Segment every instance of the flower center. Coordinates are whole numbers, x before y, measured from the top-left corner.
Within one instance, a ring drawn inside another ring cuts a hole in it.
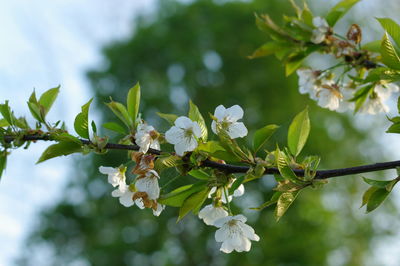
[[[186,138],[188,138],[192,137],[193,133],[193,130],[190,128],[185,130],[185,134],[184,134]]]

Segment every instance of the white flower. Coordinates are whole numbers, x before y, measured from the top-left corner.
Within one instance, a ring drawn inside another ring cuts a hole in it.
[[[315,71],[309,68],[301,68],[296,71],[296,72],[299,78],[299,90],[301,94],[305,94],[308,93],[310,94],[310,98],[315,100],[316,99],[316,95],[318,91],[318,86],[316,85],[318,74],[317,76],[316,71]]]
[[[108,182],[114,187],[119,186],[120,189],[124,186],[126,185],[126,178],[125,176],[126,168],[116,168],[100,166],[99,169],[99,171],[103,174],[107,174],[108,176]]]
[[[236,122],[240,119],[242,119],[244,113],[243,110],[239,105],[235,105],[231,107],[226,109],[223,105],[219,105],[215,110],[214,115],[217,119],[217,121],[213,121],[211,126],[212,130],[215,134],[218,134],[217,126],[218,126],[225,130],[231,139],[234,139],[239,137],[243,137],[247,135],[248,131],[244,124],[241,122]]]
[[[389,112],[389,108],[383,101],[380,97],[376,97],[372,98],[373,97],[368,97],[360,109],[361,114],[362,113],[365,113],[373,115],[380,113],[385,113]]]
[[[242,215],[237,215],[235,216],[229,216],[221,218],[215,221],[214,225],[220,228],[216,231],[215,236],[215,240],[222,243],[220,250],[226,253],[230,253],[234,250],[240,252],[245,251],[249,251],[251,247],[251,243],[250,240],[257,241],[260,239],[258,235],[256,235],[254,229],[245,223],[248,219]]]
[[[164,205],[157,203],[157,208],[154,210],[153,208],[153,215],[155,216],[159,216],[164,209],[165,209],[165,205]]]
[[[391,94],[399,91],[399,87],[396,84],[392,83],[378,83],[374,88],[374,90],[378,96],[379,97],[384,101],[390,98]]]
[[[337,110],[339,107],[340,102],[343,96],[341,94],[336,88],[327,85],[327,86],[322,89],[318,94],[318,105],[324,108],[328,108],[332,111]]]
[[[215,207],[211,204],[206,206],[201,210],[200,211],[198,215],[200,219],[203,219],[204,223],[208,225],[214,225],[214,222],[220,218],[228,216],[228,213],[224,208],[220,207]]]
[[[112,192],[112,196],[115,197],[119,197],[119,200],[122,205],[126,207],[129,207],[134,205],[134,202],[132,198],[134,194],[134,191],[133,193],[125,183],[124,185],[119,187],[120,188],[113,191]]]
[[[175,120],[175,125],[168,130],[165,134],[165,138],[169,143],[174,144],[174,148],[176,152],[179,156],[183,156],[186,151],[192,151],[196,148],[198,144],[196,138],[199,138],[201,135],[201,130],[197,122],[194,122],[187,117],[181,116]]]
[[[137,130],[135,136],[135,140],[136,144],[140,147],[139,152],[145,153],[147,152],[149,148],[160,150],[160,145],[157,139],[153,139],[152,134],[152,132],[156,132],[153,126],[148,125],[144,123],[140,123],[139,125],[138,123]]]
[[[349,100],[353,98],[354,95],[353,94],[354,90],[349,87],[350,84],[346,84],[340,91],[343,97],[341,98],[339,104],[339,108],[335,111],[340,112],[345,112],[349,110],[354,110],[355,106],[355,103],[350,101]]]
[[[135,186],[138,192],[143,192],[147,193],[148,197],[148,199],[153,200],[154,200],[158,199],[160,192],[159,184],[158,183],[158,179],[160,178],[157,172],[153,170],[149,170],[144,176],[139,176],[136,180]]]
[[[317,28],[313,30],[313,35],[312,33],[311,41],[316,44],[318,44],[324,41],[326,36],[326,34],[329,30],[329,26],[327,22],[324,18],[320,17],[314,17],[313,20],[313,25]]]
[[[389,112],[389,107],[383,102],[390,98],[390,97],[392,93],[397,92],[399,91],[399,87],[396,84],[392,83],[385,83],[381,82],[376,85],[373,92],[366,100],[363,105],[360,109],[360,112],[374,115],[375,114],[381,113],[385,113]]]
[[[228,196],[228,200],[226,197],[224,190],[222,190],[221,197],[222,202],[224,203],[231,202],[234,196],[235,197],[239,197],[243,195],[245,191],[244,185],[242,183],[234,192],[233,194]],[[212,187],[209,193],[208,198],[211,198],[211,195],[215,193],[217,189],[217,187]],[[229,185],[227,189],[228,190],[236,179],[233,179]]]

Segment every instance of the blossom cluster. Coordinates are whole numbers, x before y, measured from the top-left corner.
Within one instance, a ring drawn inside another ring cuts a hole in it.
[[[120,203],[126,207],[130,207],[136,204],[140,209],[151,208],[157,217],[166,206],[157,202],[160,195],[160,189],[158,181],[160,176],[154,169],[155,155],[147,154],[149,148],[160,150],[159,133],[151,126],[142,122],[137,125],[135,136],[135,142],[139,147],[139,152],[132,153],[132,159],[137,163],[132,173],[137,175],[134,183],[127,185],[125,173],[127,169],[123,166],[116,168],[100,166],[99,171],[108,175],[108,182],[116,188],[111,195],[119,198]],[[225,205],[230,203],[234,197],[239,197],[243,195],[245,190],[243,184],[239,185],[231,195],[227,194],[228,189],[232,186],[235,180],[231,178],[227,184],[218,184],[210,188],[208,198],[212,198],[213,202],[201,209],[198,215],[206,224],[220,228],[215,232],[215,241],[222,242],[220,250],[226,253],[234,251],[249,251],[251,247],[250,240],[258,241],[259,237],[255,234],[254,229],[245,223],[247,219],[242,215],[233,215]],[[173,126],[165,133],[165,140],[174,146],[175,151],[178,156],[184,156],[186,152],[194,151],[201,140],[201,129],[198,123],[185,116],[181,116],[176,119]],[[243,109],[237,105],[227,108],[221,105],[216,108],[211,126],[212,131],[217,135],[223,131],[232,139],[246,136],[248,131],[243,122],[238,122],[244,115]]]
[[[318,105],[324,108],[328,108],[332,111],[343,112],[355,109],[354,101],[351,101],[355,95],[356,89],[355,84],[351,81],[344,83],[335,82],[330,73],[315,70],[308,68],[301,68],[297,70],[297,74],[299,77],[299,90],[301,94],[309,94],[310,98],[317,101]],[[399,92],[399,87],[395,84],[381,81],[376,83],[371,88],[363,105],[359,110],[361,113],[365,113],[373,115],[380,113],[387,113],[389,108],[386,102],[393,93]]]

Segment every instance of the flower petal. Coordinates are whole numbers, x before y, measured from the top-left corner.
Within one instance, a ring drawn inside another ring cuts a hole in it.
[[[167,141],[168,142],[172,144],[176,144],[180,142],[181,142],[184,137],[184,130],[181,129],[181,128],[174,126],[172,126],[165,134],[165,138]]]
[[[235,122],[230,125],[227,132],[229,136],[233,139],[240,137],[243,137],[247,135],[248,133],[248,131],[244,124],[245,123],[239,122]]]
[[[240,119],[243,118],[244,112],[242,108],[238,105],[235,105],[231,107],[226,109],[226,114],[230,117],[230,121],[235,122]]]
[[[175,126],[176,126],[182,129],[186,129],[192,126],[193,121],[187,117],[185,116],[180,116],[182,117],[178,117],[175,121]]]
[[[109,167],[100,166],[99,169],[100,173],[105,174],[114,174],[118,172],[119,170],[117,168]]]
[[[214,116],[220,121],[223,120],[226,115],[226,108],[222,105],[218,105],[220,106],[217,106],[214,112]]]

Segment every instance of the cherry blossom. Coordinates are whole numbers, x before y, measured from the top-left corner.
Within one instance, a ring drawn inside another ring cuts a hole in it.
[[[135,185],[137,191],[140,192],[145,192],[150,200],[154,200],[158,199],[160,192],[159,184],[158,183],[158,179],[160,178],[157,172],[153,170],[149,170],[146,174],[142,176],[138,176]]]
[[[243,118],[244,111],[239,105],[235,105],[229,108],[226,108],[222,105],[220,105],[215,109],[214,116],[218,121],[213,121],[211,126],[213,133],[217,134],[220,129],[224,130],[228,134],[230,138],[234,139],[239,137],[243,137],[247,135],[248,131],[243,122],[237,122],[238,120]]]
[[[214,225],[214,222],[220,218],[228,216],[228,212],[222,207],[216,207],[211,204],[210,205],[206,205],[202,210],[201,209],[198,215],[200,219],[203,219],[204,223],[208,225]]]
[[[123,187],[126,186],[126,176],[125,178],[126,167],[121,167],[117,168],[100,166],[99,169],[100,173],[108,175],[108,182],[114,187],[119,186],[122,192]]]
[[[251,247],[251,243],[250,240],[259,241],[259,236],[255,232],[253,228],[245,223],[248,219],[242,215],[237,215],[235,216],[229,216],[218,219],[214,223],[215,226],[221,228],[216,231],[215,236],[215,240],[222,243],[220,250],[226,253],[231,253],[234,249],[238,252],[249,251]]]
[[[148,125],[145,123],[139,123],[137,127],[137,131],[135,135],[135,140],[136,144],[140,147],[139,152],[146,153],[147,153],[148,149],[150,148],[158,150],[160,149],[160,145],[158,140],[157,138],[157,134],[153,126]]]
[[[130,207],[134,205],[133,197],[134,193],[134,192],[130,190],[129,185],[128,187],[125,183],[124,185],[119,187],[119,189],[114,190],[111,195],[114,197],[118,197],[121,204],[126,207]]]
[[[313,30],[312,34],[311,41],[316,44],[322,43],[325,39],[326,35],[330,29],[328,24],[326,20],[324,18],[320,17],[314,17],[313,20],[313,25],[317,28]]]
[[[168,143],[174,144],[174,148],[176,152],[179,156],[183,156],[185,152],[192,151],[197,147],[198,143],[196,139],[201,136],[201,130],[197,122],[193,121],[187,117],[181,116],[175,120],[175,125],[170,128],[165,134],[165,137]]]

